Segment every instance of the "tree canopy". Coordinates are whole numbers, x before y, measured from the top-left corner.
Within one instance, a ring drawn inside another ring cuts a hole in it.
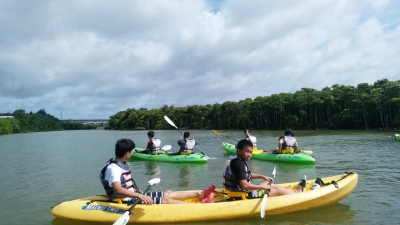
[[[349,129],[353,130],[386,129],[395,129],[400,128],[400,81],[390,81],[382,78],[371,85],[367,83],[360,83],[357,87],[336,84],[331,87],[326,87],[319,91],[311,88],[303,88],[293,93],[281,93],[268,96],[260,96],[253,99],[248,98],[236,102],[228,101],[221,104],[219,103],[203,105],[192,105],[184,107],[177,107],[164,105],[160,108],[148,110],[144,107],[138,110],[131,108],[121,111],[110,117],[110,121],[104,129],[122,130],[143,129],[172,129],[172,127],[164,121],[163,116],[166,115],[173,120],[178,127],[185,129],[242,129],[246,128],[255,129],[285,129],[289,127],[295,129]]]
[[[73,122],[69,122],[61,121],[55,117],[51,115],[46,113],[45,109],[42,109],[35,113],[26,113],[24,109],[19,109],[11,113],[3,114],[3,116],[7,116],[7,118],[0,118],[0,134],[20,133],[29,132],[49,131],[66,130],[74,130],[91,129],[95,129],[96,126],[85,124]]]

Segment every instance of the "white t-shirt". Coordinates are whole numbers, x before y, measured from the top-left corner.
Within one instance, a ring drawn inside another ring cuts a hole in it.
[[[121,174],[122,176],[121,168],[117,165],[114,163],[112,163],[106,168],[104,180],[108,181],[110,187],[113,187],[112,183],[116,181],[121,182]]]

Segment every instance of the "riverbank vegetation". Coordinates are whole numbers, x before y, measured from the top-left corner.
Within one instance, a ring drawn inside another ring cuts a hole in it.
[[[173,129],[163,118],[165,114],[179,127],[183,129],[264,129],[268,130],[289,128],[296,129],[325,129],[348,130],[376,130],[399,129],[400,125],[400,81],[390,81],[385,79],[376,81],[374,84],[362,83],[356,86],[335,85],[318,90],[310,88],[303,88],[293,93],[282,93],[269,96],[260,96],[253,99],[248,98],[237,102],[228,101],[221,104],[193,105],[185,107],[177,107],[165,105],[160,108],[148,110],[143,108],[137,110],[129,108],[125,111],[121,111],[110,117],[109,122],[104,129],[121,130],[144,129]]]
[[[61,121],[55,117],[51,115],[46,113],[44,109],[39,110],[37,113],[26,113],[25,110],[20,109],[10,113],[2,114],[0,120],[0,134],[20,133],[31,132],[49,131],[66,130],[75,130],[92,129],[96,129],[97,126],[92,125],[73,122]]]

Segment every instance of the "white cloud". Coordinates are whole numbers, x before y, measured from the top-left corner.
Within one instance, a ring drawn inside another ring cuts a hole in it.
[[[217,102],[234,101],[285,92],[294,92],[304,87],[318,89],[336,84],[351,85],[362,83],[372,83],[379,79],[399,80],[400,18],[396,10],[400,5],[397,1],[376,0],[362,1],[331,0],[315,1],[298,1],[290,0],[275,2],[256,0],[248,2],[232,0],[218,2],[202,1],[93,1],[89,0],[24,2],[0,0],[0,88],[0,107],[2,112],[12,112],[17,109],[35,112],[42,108],[57,117],[63,109],[63,118],[106,118],[128,108],[158,108],[165,104],[172,104],[177,106],[213,104]]]

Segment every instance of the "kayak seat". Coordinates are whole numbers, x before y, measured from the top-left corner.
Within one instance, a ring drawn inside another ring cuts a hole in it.
[[[124,204],[124,202],[127,202],[123,199],[125,198],[117,198],[110,200],[113,202],[117,202],[119,204]]]
[[[180,155],[189,155],[193,152],[190,150],[185,152],[180,152]]]
[[[248,196],[248,193],[246,192],[236,192],[230,191],[226,189],[224,189],[224,192],[231,198],[242,198],[242,200],[246,200]]]
[[[293,154],[294,153],[294,149],[282,149],[282,154]]]
[[[200,198],[188,198],[190,199],[185,199],[184,202],[189,203],[200,203],[202,202],[198,199]]]

